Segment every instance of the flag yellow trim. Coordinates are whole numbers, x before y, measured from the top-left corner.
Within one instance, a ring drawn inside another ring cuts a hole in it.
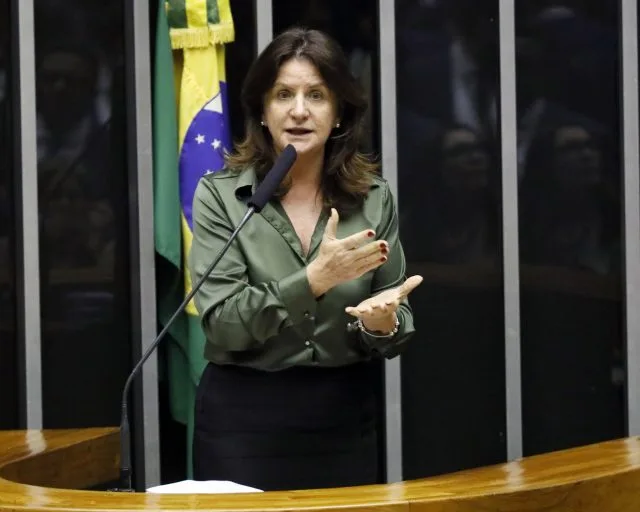
[[[212,45],[219,45],[234,41],[235,37],[235,33],[233,21],[230,8],[229,0],[218,0],[218,10],[220,21],[216,24],[207,24],[207,15],[206,0],[188,0],[186,3],[186,11],[189,28],[170,28],[170,34],[172,49],[178,49],[205,48]]]

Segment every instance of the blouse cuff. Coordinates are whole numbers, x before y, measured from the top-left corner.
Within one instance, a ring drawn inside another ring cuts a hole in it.
[[[362,343],[367,350],[373,353],[378,354],[383,357],[390,359],[398,355],[405,345],[407,330],[414,331],[410,326],[408,330],[407,320],[401,307],[396,312],[399,324],[398,327],[398,332],[390,336],[376,336],[359,330],[358,334]]]
[[[278,284],[281,299],[289,314],[291,322],[295,325],[300,323],[315,316],[317,305],[316,299],[311,289],[307,275],[306,268],[303,268],[280,280]]]

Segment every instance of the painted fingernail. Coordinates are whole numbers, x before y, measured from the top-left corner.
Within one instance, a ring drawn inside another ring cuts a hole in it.
[[[385,256],[383,256],[380,260],[381,262],[385,262],[387,261],[387,257]]]
[[[387,254],[388,253],[388,249],[386,247],[382,247],[381,250],[381,251],[383,254]]]
[[[375,236],[375,233],[372,231],[368,231],[367,234],[367,236],[371,238]]]
[[[379,245],[381,249],[386,249],[387,247],[387,246],[385,242],[381,242]]]

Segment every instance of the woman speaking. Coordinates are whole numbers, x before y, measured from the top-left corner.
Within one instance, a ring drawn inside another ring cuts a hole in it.
[[[209,362],[202,376],[196,398],[194,445],[194,477],[199,480],[228,480],[265,490],[335,487],[375,483],[378,474],[374,359],[396,357],[414,331],[412,313],[405,297],[423,280],[420,276],[405,277],[405,259],[398,236],[398,218],[388,184],[377,175],[377,166],[357,150],[367,103],[338,44],[320,31],[295,28],[281,34],[261,53],[248,72],[241,95],[245,116],[245,137],[226,158],[225,169],[200,179],[193,204],[194,237],[189,262],[192,281],[198,281],[246,212],[246,202],[284,148],[293,144],[298,156],[274,198],[249,221],[194,298],[207,339],[204,355]]]

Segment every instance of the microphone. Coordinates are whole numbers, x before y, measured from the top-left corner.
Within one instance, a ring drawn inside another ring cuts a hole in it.
[[[269,173],[267,174],[262,182],[248,202],[248,205],[253,208],[255,212],[260,212],[273,195],[285,176],[291,168],[297,157],[297,153],[293,145],[289,144],[284,149],[278,157]]]
[[[259,213],[273,195],[285,176],[289,171],[297,157],[297,153],[293,145],[287,145],[275,162],[248,202],[248,210],[223,247],[183,301],[154,340],[146,350],[127,378],[123,390],[121,405],[120,444],[120,487],[112,490],[118,492],[134,492],[132,488],[131,452],[130,439],[130,425],[128,417],[128,399],[129,391],[133,381],[146,361],[155,350],[172,325],[194,296],[217,264],[222,258],[238,234],[255,212]]]

